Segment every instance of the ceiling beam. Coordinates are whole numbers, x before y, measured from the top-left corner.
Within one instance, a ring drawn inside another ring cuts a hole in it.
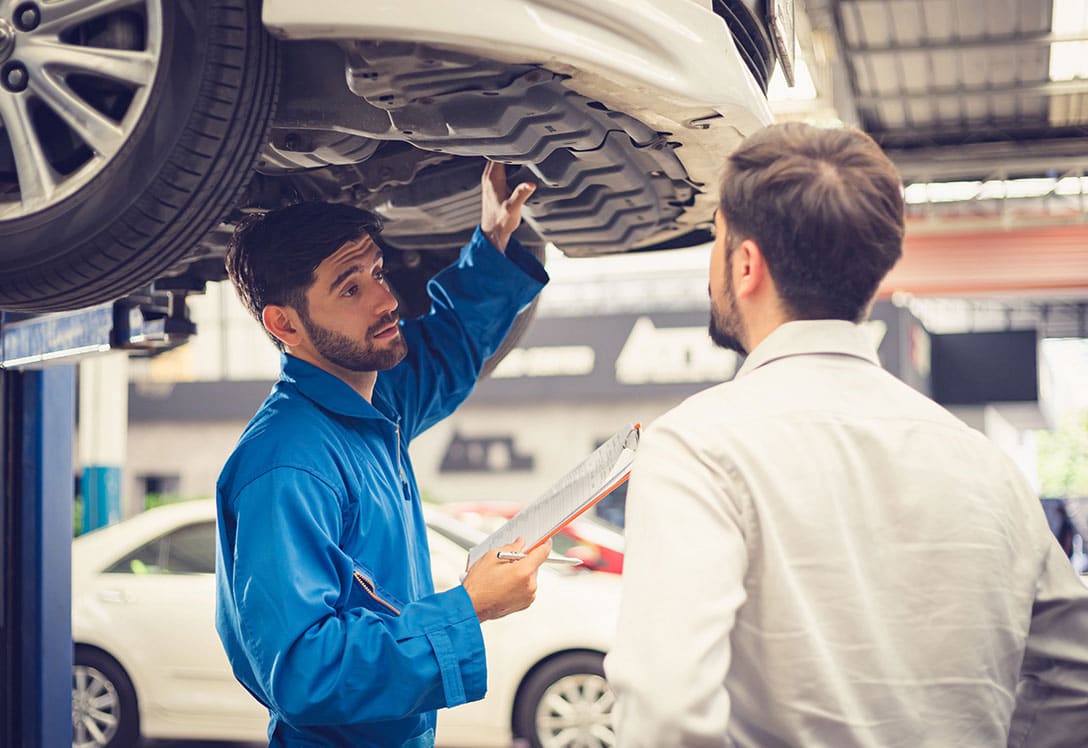
[[[924,181],[942,181],[968,179],[1012,178],[1028,176],[1063,175],[1088,175],[1088,137],[1046,141],[971,143],[948,148],[939,146],[907,149],[886,148],[885,152],[894,161],[905,183]]]
[[[887,103],[918,101],[931,101],[935,99],[956,99],[975,96],[987,96],[1011,94],[1034,94],[1050,96],[1081,94],[1088,93],[1088,79],[1074,79],[1076,80],[1019,82],[1005,84],[965,87],[951,87],[910,91],[893,91],[878,93],[861,93],[856,96],[859,106],[872,106]]]
[[[988,120],[947,120],[939,123],[906,127],[885,128],[881,126],[879,121],[868,123],[867,130],[885,150],[901,150],[906,153],[919,148],[940,147],[959,148],[965,145],[987,143],[1017,145],[1032,141],[1043,143],[1054,143],[1064,140],[1080,140],[1088,137],[1088,126],[1069,126],[1055,127],[1044,119],[1021,121],[996,118]]]
[[[861,44],[844,44],[845,51],[852,55],[884,55],[915,52],[934,52],[989,49],[999,51],[1006,51],[1013,47],[1024,47],[1045,46],[1057,43],[1080,42],[1088,41],[1088,31],[1061,34],[1048,31],[1040,31],[965,38],[953,38],[938,40],[921,40],[913,42],[871,45]]]

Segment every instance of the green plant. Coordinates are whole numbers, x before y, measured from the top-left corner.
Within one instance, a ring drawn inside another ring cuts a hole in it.
[[[1079,496],[1088,496],[1088,409],[1067,414],[1062,420],[1057,430],[1039,433],[1037,439],[1037,456],[1041,491],[1044,496],[1064,497]]]
[[[426,489],[427,488],[420,487],[420,498],[423,503],[430,504],[440,505],[445,502]]]
[[[203,499],[203,496],[189,497],[172,494],[149,493],[145,495],[145,509],[151,509],[159,506],[186,501]]]

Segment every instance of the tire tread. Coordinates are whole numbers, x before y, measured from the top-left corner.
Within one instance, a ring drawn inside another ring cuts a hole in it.
[[[206,27],[208,50],[201,84],[187,121],[153,183],[108,227],[55,261],[4,274],[0,281],[0,308],[51,311],[83,307],[112,300],[154,279],[187,253],[228,214],[253,176],[252,165],[266,136],[278,95],[278,42],[263,29],[257,0],[209,0],[212,19]],[[100,268],[102,259],[114,266],[106,273]],[[147,238],[137,245],[125,236]],[[234,107],[231,113],[223,114],[224,106]]]

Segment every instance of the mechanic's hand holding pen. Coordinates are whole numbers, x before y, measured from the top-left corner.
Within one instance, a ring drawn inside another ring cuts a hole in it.
[[[503,546],[495,553],[487,553],[470,567],[462,583],[472,602],[475,611],[480,621],[495,619],[526,608],[534,601],[537,584],[537,571],[550,553],[551,541],[523,553],[525,544],[523,538],[518,538],[513,542]],[[499,558],[498,552],[523,554],[521,558],[513,560]]]

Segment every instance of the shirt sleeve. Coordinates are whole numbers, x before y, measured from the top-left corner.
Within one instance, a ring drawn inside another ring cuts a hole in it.
[[[730,639],[737,611],[747,598],[743,584],[747,566],[742,513],[736,506],[737,490],[729,473],[689,443],[681,434],[658,421],[644,436],[632,473],[627,501],[626,542],[621,604],[615,645],[605,661],[606,672],[617,699],[615,715],[619,744],[628,747],[677,745],[697,747],[726,746],[731,704],[724,682],[732,660]]]
[[[1068,559],[1052,537],[1047,537],[1048,544],[1042,573],[1038,583],[1008,743],[1009,748],[1054,748],[1084,744],[1088,739],[1088,589],[1076,575]]]
[[[368,580],[375,587],[373,594],[354,578],[358,565],[341,551],[335,539],[341,536],[343,519],[336,489],[303,469],[281,467],[270,470],[247,485],[234,498],[227,521],[232,527],[230,591],[238,611],[244,655],[271,707],[294,726],[330,725],[395,719],[482,698],[486,689],[486,664],[480,624],[463,586],[400,606],[383,595],[379,580]]]
[[[396,407],[402,418],[401,428],[409,440],[449,414],[471,393],[484,363],[499,347],[509,331],[517,314],[533,300],[549,279],[542,265],[512,237],[504,254],[494,249],[478,226],[471,240],[462,250],[458,261],[438,273],[428,284],[428,293],[432,300],[432,311],[420,319],[405,321],[401,327],[410,353],[400,365],[378,377],[376,390]]]

